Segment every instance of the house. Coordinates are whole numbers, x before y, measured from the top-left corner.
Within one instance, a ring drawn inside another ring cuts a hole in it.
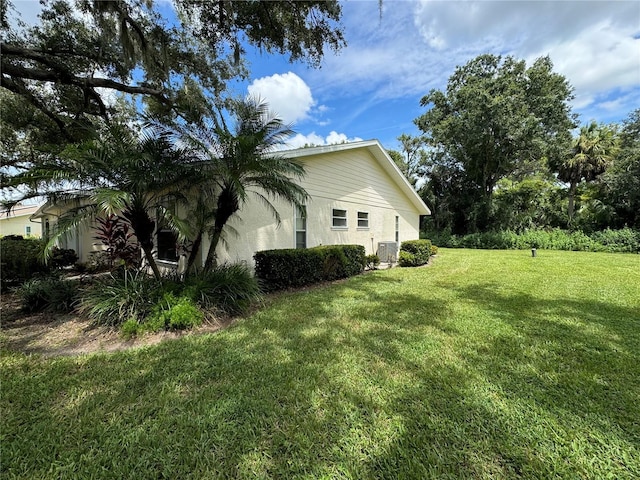
[[[225,239],[218,246],[218,262],[243,262],[252,266],[255,252],[268,249],[301,248],[334,244],[359,244],[364,246],[367,254],[378,253],[383,262],[395,259],[401,241],[419,238],[420,217],[431,213],[377,140],[357,142],[284,151],[281,155],[298,161],[304,165],[307,175],[298,183],[305,188],[310,197],[306,205],[306,218],[293,206],[283,201],[273,202],[281,217],[281,224],[277,224],[270,210],[256,199],[250,198],[236,217],[229,221]],[[87,261],[90,254],[103,248],[90,229],[82,228],[66,239],[65,248],[73,248],[82,261]],[[177,264],[175,245],[171,232],[160,229],[156,239],[159,265],[169,269]],[[62,211],[54,205],[47,204],[37,213],[47,231]],[[210,245],[205,237],[201,251],[205,253]]]
[[[42,226],[39,220],[31,219],[32,215],[39,209],[40,205],[31,205],[17,204],[10,212],[4,211],[0,211],[0,236],[17,235],[25,237],[33,237],[40,238],[42,235]]]

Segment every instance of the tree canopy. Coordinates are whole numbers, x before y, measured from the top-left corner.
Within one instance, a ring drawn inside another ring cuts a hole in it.
[[[155,113],[190,115],[195,104],[206,111],[207,103],[224,91],[226,83],[230,78],[247,73],[243,57],[245,45],[271,52],[288,53],[292,60],[304,59],[317,66],[328,47],[337,51],[345,45],[340,21],[341,7],[337,1],[298,1],[272,2],[263,0],[204,2],[197,0],[174,0],[169,4],[152,0],[44,0],[39,25],[29,26],[15,18],[13,6],[9,0],[0,2],[3,103],[10,100],[3,114],[5,127],[23,128],[26,121],[20,117],[11,125],[12,117],[4,115],[7,110],[24,112],[30,122],[37,120],[42,142],[42,129],[48,126],[51,140],[57,137],[64,143],[85,137],[94,117],[108,118],[115,108],[114,93],[140,96]]]
[[[437,173],[437,178],[431,182],[432,186],[438,183],[437,197],[447,196],[447,188],[463,192],[467,200],[459,198],[452,203],[461,204],[467,210],[464,214],[471,229],[486,227],[489,215],[489,203],[498,182],[509,175],[521,179],[537,169],[543,160],[562,156],[571,138],[571,130],[576,124],[568,102],[572,99],[572,87],[562,75],[553,72],[553,65],[548,57],[538,58],[529,68],[523,60],[486,54],[476,58],[456,70],[449,80],[445,91],[433,90],[422,98],[421,105],[429,109],[415,120],[416,125],[422,130],[431,149],[431,164],[428,170]],[[441,185],[440,179],[459,179],[455,184],[448,180]]]

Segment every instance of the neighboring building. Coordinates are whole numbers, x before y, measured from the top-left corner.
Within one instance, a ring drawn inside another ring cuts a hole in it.
[[[25,237],[33,237],[40,238],[42,235],[42,226],[39,219],[31,219],[32,215],[39,209],[40,205],[27,205],[17,204],[10,212],[0,211],[0,236],[17,235]]]
[[[307,174],[299,183],[311,195],[306,205],[307,218],[303,219],[292,205],[278,201],[273,202],[283,221],[278,226],[270,211],[256,198],[251,197],[236,217],[229,221],[225,239],[218,247],[218,262],[245,262],[253,267],[253,253],[267,249],[300,248],[336,244],[359,244],[364,246],[367,254],[378,253],[383,263],[396,256],[401,241],[419,238],[420,217],[431,213],[377,140],[349,143],[284,151],[283,156],[297,160],[304,165]],[[68,238],[65,247],[74,249],[82,261],[86,261],[91,252],[103,249],[90,229],[83,229]],[[170,267],[175,256],[171,233],[161,230],[156,240],[159,252],[159,264]],[[51,228],[61,210],[51,205],[42,208],[38,215],[43,221],[44,228]],[[209,244],[205,238],[201,252],[207,252]]]

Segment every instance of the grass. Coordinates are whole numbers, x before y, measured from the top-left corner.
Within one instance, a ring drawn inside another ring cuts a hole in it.
[[[269,301],[266,308],[223,332],[115,354],[52,359],[2,352],[0,469],[4,478],[589,478],[640,478],[640,255],[542,251],[533,259],[527,251],[441,250],[434,267],[375,272],[323,288],[281,295]]]

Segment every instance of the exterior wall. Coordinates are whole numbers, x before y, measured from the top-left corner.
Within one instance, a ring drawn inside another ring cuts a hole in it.
[[[387,159],[379,145],[371,149],[372,142],[364,142],[363,146],[343,148],[338,147],[320,151],[312,149],[302,151],[298,160],[304,164],[307,175],[299,182],[311,196],[307,202],[306,247],[336,244],[358,244],[364,246],[367,254],[377,253],[379,242],[396,242],[396,217],[398,221],[398,247],[402,241],[419,238],[419,216],[429,211],[407,185],[398,183],[400,173]],[[294,207],[282,201],[272,201],[281,218],[281,225],[276,224],[273,214],[258,197],[250,197],[236,218],[228,223],[224,237],[217,248],[218,262],[241,263],[254,267],[253,255],[259,250],[290,248],[296,248],[295,215]],[[61,247],[74,249],[83,263],[89,261],[92,253],[105,250],[100,241],[94,239],[93,225],[83,227],[61,242]],[[47,220],[52,230],[61,212],[58,207],[47,206],[39,217],[45,235]],[[347,227],[332,227],[332,209],[346,210],[347,216]],[[203,265],[209,246],[209,242],[205,235],[197,264]],[[358,212],[368,212],[369,227],[358,228]],[[176,268],[177,262],[158,261],[159,268],[170,270]],[[183,218],[186,212],[181,211]]]
[[[40,238],[42,235],[42,230],[39,221],[31,221],[30,216],[40,208],[36,205],[22,205],[18,204],[10,213],[4,212],[0,212],[0,236],[16,235]]]
[[[41,238],[41,225],[38,223],[30,221],[30,215],[22,215],[18,216],[12,216],[0,219],[0,236],[17,235]],[[27,227],[30,227],[30,233],[27,233]]]
[[[419,212],[388,174],[366,149],[355,149],[315,156],[303,160],[307,174],[300,183],[310,195],[307,205],[307,247],[335,244],[361,244],[368,254],[377,252],[379,241],[395,241],[397,216],[399,229],[399,243],[406,240],[419,238]],[[257,200],[249,200],[240,213],[241,221],[235,220],[228,223],[238,234],[227,232],[228,248],[221,244],[217,250],[219,262],[245,262],[253,267],[253,254],[257,251],[268,249],[295,248],[295,212],[292,206],[282,202],[274,202],[282,220],[281,226],[277,227],[269,210]],[[347,228],[334,228],[332,225],[332,209],[347,210]],[[357,212],[367,212],[369,216],[369,228],[358,228]]]
[[[96,234],[94,230],[95,224],[92,222],[91,224],[78,227],[74,232],[72,232],[58,242],[60,248],[73,249],[78,256],[80,262],[88,262],[92,255],[105,249],[104,245],[98,240],[94,239]],[[43,235],[46,235],[47,223],[48,222],[50,231],[53,231],[55,223],[57,222],[58,215],[48,214],[41,216]]]

